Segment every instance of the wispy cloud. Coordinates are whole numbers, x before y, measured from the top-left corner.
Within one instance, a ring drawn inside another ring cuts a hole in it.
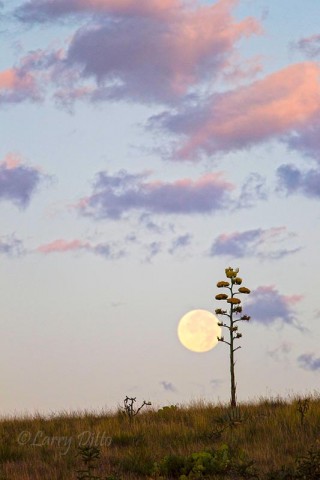
[[[59,89],[66,88],[70,81],[70,73],[67,75],[63,75],[63,57],[64,53],[62,49],[55,51],[39,49],[29,52],[20,58],[16,65],[0,72],[0,103],[14,104],[26,101],[39,102],[44,101],[46,94],[52,89],[58,91],[53,95],[58,97]]]
[[[268,326],[277,323],[284,325],[285,324],[292,326],[302,331],[306,331],[306,328],[300,325],[297,319],[297,314],[294,308],[304,297],[301,295],[290,295],[292,296],[281,295],[277,289],[273,286],[260,286],[253,291],[250,296],[251,298],[247,300],[245,310],[252,318],[252,323],[259,323]]]
[[[303,354],[298,357],[298,362],[300,367],[306,370],[312,371],[316,371],[320,370],[320,357],[316,358],[314,354],[310,354]]]
[[[177,391],[176,387],[172,384],[172,382],[165,381],[161,381],[160,384],[164,389],[165,390],[171,392],[175,392]]]
[[[165,254],[169,253],[173,255],[188,245],[192,235],[186,234],[178,236],[171,241],[171,244],[164,239],[160,241],[155,241],[143,242],[126,238],[116,241],[101,243],[78,239],[73,239],[69,240],[61,238],[39,245],[35,248],[34,252],[45,255],[76,253],[74,254],[91,253],[109,260],[117,260],[129,256],[132,252],[130,248],[133,245],[138,248],[139,256],[142,263],[151,263],[155,258],[161,254]],[[8,239],[2,242],[0,237],[0,253],[14,253],[13,250],[15,248],[18,254],[19,241],[14,242],[14,238]],[[22,243],[20,248],[22,249]]]
[[[244,208],[252,207],[256,205],[257,201],[262,201],[267,200],[268,196],[265,177],[262,176],[256,172],[252,172],[246,179],[241,187],[241,192],[235,208],[237,209]]]
[[[86,249],[90,246],[88,243],[77,240],[73,240],[69,241],[62,239],[58,239],[47,244],[40,245],[37,249],[38,252],[46,254],[55,253],[62,253],[70,251],[76,251],[82,249]]]
[[[5,158],[3,162],[0,163],[0,201],[9,201],[22,208],[27,207],[33,195],[44,176],[37,168],[23,164],[19,156],[14,154],[8,154]]]
[[[294,132],[287,136],[284,141],[286,142],[290,149],[300,152],[303,156],[309,157],[315,160],[319,166],[320,162],[320,128],[319,111],[314,116],[307,121],[303,127],[298,129]]]
[[[291,352],[292,348],[292,344],[288,342],[282,342],[280,345],[272,350],[267,351],[267,355],[274,359],[275,361],[280,362],[278,361],[283,361],[284,358],[286,358],[287,354]]]
[[[21,67],[15,67],[0,71],[0,104],[2,103],[13,104],[22,102],[26,100],[39,101],[41,97],[40,91],[36,80],[32,71],[29,71]]]
[[[144,260],[145,262],[150,263],[154,257],[155,257],[162,252],[162,246],[163,248],[162,242],[156,241],[154,241],[147,245],[147,254]]]
[[[2,254],[7,256],[10,257],[18,257],[24,254],[25,253],[25,249],[23,245],[23,242],[19,239],[13,234],[14,235],[4,236],[0,237],[0,255]]]
[[[307,57],[312,58],[316,57],[320,55],[320,36],[319,34],[315,34],[310,36],[301,38],[299,41],[294,44],[293,45],[294,48],[298,49],[304,53]]]
[[[171,255],[182,249],[190,245],[192,239],[192,235],[189,233],[187,233],[183,235],[180,235],[172,240],[171,246],[170,247],[168,251]]]
[[[219,379],[213,379],[211,380],[210,381],[210,385],[215,389],[219,388],[222,383],[223,385],[223,380]]]
[[[320,68],[316,63],[306,62],[289,66],[260,80],[254,82],[247,86],[223,93],[216,93],[194,104],[185,106],[176,113],[170,111],[151,117],[149,123],[150,127],[159,128],[171,133],[182,137],[180,146],[175,153],[175,158],[182,160],[195,160],[203,153],[210,155],[244,149],[275,139],[285,140],[290,133],[301,131],[309,122],[314,122],[320,110],[320,85],[319,80]]]
[[[166,182],[158,180],[148,180],[149,173],[132,175],[125,171],[121,171],[113,175],[106,172],[98,172],[92,194],[82,199],[77,206],[78,210],[83,214],[99,219],[118,219],[130,211],[158,214],[196,214],[213,213],[226,207],[230,191],[235,187],[225,180],[221,172],[206,174],[196,180],[186,178],[172,182]]]
[[[211,256],[219,256],[223,255],[236,258],[251,257],[255,256],[261,259],[279,259],[291,254],[298,252],[301,248],[300,247],[292,248],[279,248],[279,243],[288,242],[295,234],[288,233],[286,227],[275,227],[277,228],[263,229],[259,228],[245,231],[219,235],[212,244],[209,254]]]
[[[77,239],[72,240],[58,239],[46,244],[39,245],[36,250],[38,253],[47,254],[59,253],[74,252],[78,252],[83,251],[90,252],[108,259],[112,260],[121,258],[125,255],[125,251],[121,249],[116,249],[114,245],[105,243],[92,244],[88,242]]]
[[[286,164],[281,166],[277,169],[278,183],[278,189],[285,192],[287,195],[296,194],[301,194],[307,197],[320,199],[320,165],[315,168],[302,170],[291,164]]]
[[[141,225],[142,225],[150,231],[154,233],[161,234],[163,233],[165,227],[161,224],[155,222],[153,217],[154,216],[149,213],[142,213],[140,216],[139,221]]]

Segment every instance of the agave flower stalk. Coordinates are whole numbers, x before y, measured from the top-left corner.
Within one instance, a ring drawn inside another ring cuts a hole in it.
[[[236,393],[235,370],[235,364],[234,355],[235,351],[241,348],[241,346],[236,347],[234,342],[242,337],[242,333],[238,332],[238,328],[235,324],[240,321],[249,321],[250,317],[246,315],[237,318],[242,312],[241,300],[237,295],[244,294],[250,294],[250,290],[246,287],[239,287],[242,283],[242,279],[238,277],[239,269],[234,269],[229,267],[224,270],[228,281],[220,281],[217,283],[217,287],[229,290],[229,294],[220,293],[215,296],[216,300],[220,301],[224,300],[230,305],[229,310],[216,309],[215,312],[218,315],[224,316],[228,318],[228,323],[220,322],[217,325],[229,329],[229,341],[225,340],[223,336],[217,337],[218,341],[225,343],[229,345],[230,359],[231,401],[231,407],[236,407]]]

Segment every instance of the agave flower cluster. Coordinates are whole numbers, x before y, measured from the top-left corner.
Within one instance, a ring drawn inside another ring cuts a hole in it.
[[[246,287],[239,287],[235,293],[232,288],[236,285],[237,286],[242,284],[242,278],[237,276],[239,269],[234,269],[229,267],[225,269],[226,277],[230,279],[230,281],[220,281],[216,284],[218,288],[226,288],[230,290],[230,294],[221,293],[216,295],[215,298],[217,300],[226,300],[228,304],[235,305],[241,305],[241,299],[236,297],[237,294],[250,294],[250,290]],[[227,313],[220,309],[216,309],[215,314],[222,314]],[[242,309],[240,311],[238,306],[238,309],[232,309],[234,313],[241,313]],[[242,320],[247,320],[247,317]]]
[[[238,326],[234,324],[240,321],[249,321],[250,317],[246,315],[241,315],[242,311],[241,300],[238,296],[242,294],[250,294],[250,290],[246,287],[242,286],[242,278],[238,277],[239,269],[229,267],[225,269],[227,280],[217,282],[217,287],[223,289],[227,289],[229,293],[220,293],[215,296],[215,299],[219,301],[225,300],[230,306],[229,311],[219,308],[215,310],[216,315],[226,316],[229,320],[229,324],[222,322],[217,323],[219,326],[227,328],[229,331],[229,341],[225,340],[223,336],[217,337],[218,341],[228,344],[230,348],[230,363],[231,385],[231,406],[236,406],[236,388],[234,372],[234,352],[242,347],[240,346],[234,348],[234,341],[241,338],[242,334],[238,330]]]

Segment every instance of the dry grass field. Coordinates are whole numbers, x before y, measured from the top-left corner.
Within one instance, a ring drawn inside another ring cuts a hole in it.
[[[40,415],[22,418],[3,418],[0,422],[0,480],[48,480],[105,479],[110,480],[137,479],[238,479],[242,478],[273,479],[320,479],[320,394],[314,393],[307,397],[275,398],[263,398],[251,403],[240,403],[236,409],[231,409],[228,405],[197,402],[186,406],[170,406],[157,410],[148,405],[132,418],[121,408],[117,413],[99,412],[66,413],[44,417]]]

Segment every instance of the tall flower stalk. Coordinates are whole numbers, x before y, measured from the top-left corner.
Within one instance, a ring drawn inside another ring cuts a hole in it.
[[[250,294],[250,290],[246,287],[240,287],[242,280],[238,275],[239,269],[234,269],[229,267],[224,270],[228,281],[220,281],[217,283],[217,287],[229,290],[228,294],[224,293],[220,293],[215,296],[215,299],[219,301],[226,301],[230,306],[229,310],[216,309],[215,313],[228,319],[228,323],[220,322],[217,325],[229,329],[229,341],[225,340],[223,336],[217,337],[218,341],[222,342],[229,345],[230,359],[231,400],[231,407],[236,407],[236,392],[235,369],[234,352],[242,347],[240,346],[235,347],[235,341],[241,338],[242,334],[238,332],[238,327],[235,323],[242,321],[249,321],[250,317],[246,315],[242,315],[242,310],[241,301],[238,295],[245,294]]]

